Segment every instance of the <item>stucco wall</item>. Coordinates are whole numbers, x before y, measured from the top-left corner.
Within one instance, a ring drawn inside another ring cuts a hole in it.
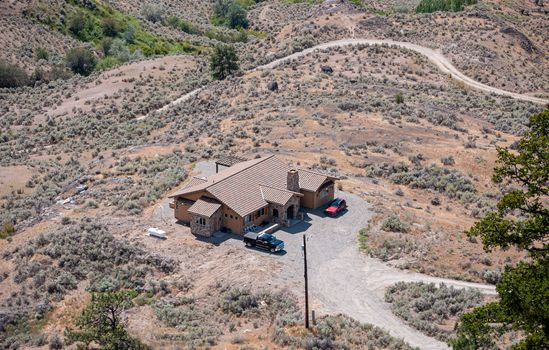
[[[174,215],[176,219],[184,222],[190,223],[191,219],[191,215],[187,211],[192,204],[193,203],[182,203],[178,201],[178,197],[174,198],[175,207],[174,211]],[[194,202],[207,192],[204,191],[188,194],[179,197],[179,198]]]
[[[243,218],[241,217],[235,212],[228,207],[224,205],[223,206],[223,216],[222,220],[223,222],[223,226],[230,230],[234,233],[238,234],[242,234],[243,224]],[[232,214],[232,219],[231,217]]]

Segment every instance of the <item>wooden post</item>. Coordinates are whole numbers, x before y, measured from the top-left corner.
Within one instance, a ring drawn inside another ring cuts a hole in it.
[[[309,310],[308,289],[308,283],[307,266],[306,245],[306,236],[304,233],[303,238],[303,246],[304,268],[305,290],[305,326],[308,330],[309,328]]]

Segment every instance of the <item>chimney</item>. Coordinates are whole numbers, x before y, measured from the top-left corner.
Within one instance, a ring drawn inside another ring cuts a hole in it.
[[[297,170],[293,169],[292,169],[288,171],[287,176],[287,189],[294,192],[298,192],[300,191],[299,180],[299,174]]]

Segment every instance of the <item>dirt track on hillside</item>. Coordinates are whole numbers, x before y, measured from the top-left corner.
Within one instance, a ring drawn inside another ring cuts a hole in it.
[[[411,50],[419,53],[425,56],[437,66],[439,70],[448,75],[452,78],[465,84],[475,89],[490,93],[507,96],[516,99],[539,104],[549,104],[549,100],[528,95],[511,92],[490,86],[476,81],[462,73],[444,56],[440,53],[433,49],[410,43],[390,40],[364,39],[344,39],[320,44],[312,47],[276,60],[264,65],[256,67],[251,71],[267,69],[271,69],[285,62],[293,60],[312,53],[319,50],[350,45],[387,45]],[[165,111],[171,107],[181,103],[196,95],[207,87],[205,86],[194,90],[186,94],[157,110],[157,112],[161,112]]]

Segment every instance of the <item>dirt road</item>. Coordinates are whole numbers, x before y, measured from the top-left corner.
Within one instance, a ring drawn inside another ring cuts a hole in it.
[[[476,288],[486,294],[492,295],[496,294],[494,286],[434,277],[395,268],[377,259],[369,258],[358,250],[357,235],[359,228],[366,227],[373,214],[369,204],[357,195],[341,192],[337,195],[344,197],[349,204],[349,209],[345,214],[335,218],[325,217],[320,210],[308,213],[308,221],[296,225],[290,228],[277,231],[276,236],[286,241],[286,254],[273,258],[282,260],[288,266],[283,270],[281,278],[287,281],[301,281],[303,277],[301,243],[303,232],[308,236],[308,252],[310,289],[313,302],[323,307],[321,311],[331,313],[344,313],[362,322],[370,323],[389,331],[392,335],[403,339],[411,345],[428,350],[448,349],[447,345],[408,326],[391,312],[389,304],[384,302],[384,294],[387,287],[399,281],[417,281],[443,283],[459,288]],[[302,293],[301,289],[297,291],[298,295]]]
[[[419,53],[425,56],[437,66],[442,72],[463,83],[475,89],[490,93],[507,96],[515,99],[522,100],[539,104],[549,104],[549,100],[524,94],[515,93],[492,87],[476,81],[462,73],[445,57],[436,50],[411,43],[388,40],[366,39],[356,39],[345,39],[323,43],[293,54],[281,58],[264,65],[256,67],[251,71],[267,69],[271,69],[285,62],[293,60],[309,54],[318,50],[337,47],[341,47],[349,45],[389,45],[414,51]],[[205,87],[201,87],[186,94],[157,110],[159,112],[164,111],[187,100],[202,91]]]

